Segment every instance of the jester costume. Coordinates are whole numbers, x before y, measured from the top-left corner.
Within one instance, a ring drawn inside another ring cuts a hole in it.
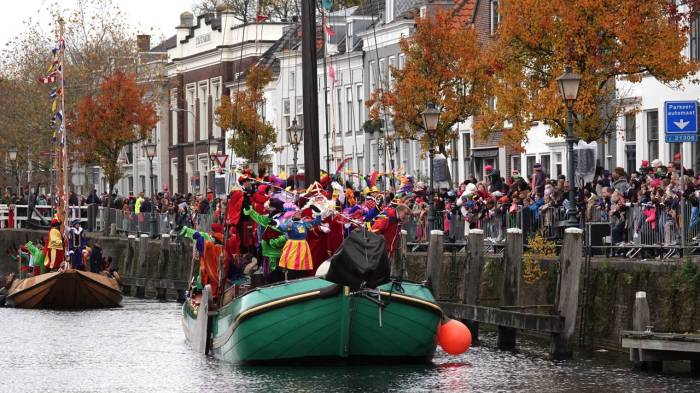
[[[45,262],[45,256],[43,252],[30,241],[28,241],[25,246],[29,252],[32,257],[33,273],[34,276],[46,273]]]
[[[308,231],[321,223],[321,219],[320,215],[316,215],[313,220],[307,221],[297,218],[290,219],[281,224],[279,228],[282,232],[286,234],[288,239],[283,248],[279,266],[287,270],[304,271],[308,271],[313,270],[313,266],[312,255],[307,241]]]
[[[48,235],[48,241],[45,247],[45,256],[46,254],[45,265],[47,269],[54,270],[59,268],[64,259],[64,249],[63,238],[60,231],[60,223],[56,218],[51,221],[51,228]]]
[[[223,234],[219,232],[214,232],[213,237],[215,241],[206,240],[200,232],[194,232],[193,237],[199,258],[200,266],[200,277],[202,286],[210,285],[213,297],[218,297],[219,279],[219,258],[223,251]]]
[[[262,235],[261,239],[263,257],[267,257],[270,271],[272,271],[276,269],[287,239],[284,235],[281,230],[276,227],[275,220],[267,216],[260,214],[253,209],[249,208],[243,212],[249,217],[258,224],[259,228],[262,228]]]

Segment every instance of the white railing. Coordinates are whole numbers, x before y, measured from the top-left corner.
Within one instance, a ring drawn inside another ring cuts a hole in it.
[[[13,222],[13,228],[21,228],[26,226],[26,222],[31,218],[39,220],[43,218],[49,223],[55,212],[55,208],[49,205],[35,205],[33,210],[30,214],[28,205],[10,205],[2,204],[0,207],[0,228],[5,228],[9,227],[10,210],[12,210]],[[81,206],[70,206],[70,218],[71,222],[74,218],[79,218],[81,222],[87,222],[87,205]]]

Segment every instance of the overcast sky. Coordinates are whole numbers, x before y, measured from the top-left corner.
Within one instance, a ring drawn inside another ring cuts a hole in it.
[[[178,25],[180,13],[186,10],[190,10],[194,0],[114,0],[126,14],[129,24],[138,27],[138,33],[152,34],[154,39],[151,43],[156,44],[161,36],[168,37],[175,33],[174,27]],[[2,19],[0,23],[0,45],[4,46],[12,38],[20,33],[23,27],[22,23],[30,17],[34,18],[39,17],[45,25],[50,25],[49,14],[44,10],[56,0],[3,0],[2,5]],[[72,8],[77,0],[59,0],[67,8]]]

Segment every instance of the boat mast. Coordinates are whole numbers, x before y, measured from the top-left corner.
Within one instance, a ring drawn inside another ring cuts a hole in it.
[[[317,69],[316,23],[315,0],[302,0],[302,63],[303,101],[304,155],[305,183],[307,187],[320,179],[320,152],[319,143]]]
[[[59,26],[59,37],[58,41],[59,47],[59,70],[58,74],[59,78],[60,94],[61,101],[60,104],[60,111],[63,117],[60,127],[60,145],[61,153],[60,158],[62,162],[60,166],[62,179],[62,188],[59,200],[59,209],[63,208],[64,219],[62,220],[65,230],[71,226],[66,222],[69,218],[69,207],[67,194],[69,185],[68,174],[69,161],[68,156],[68,143],[66,122],[65,103],[64,68],[64,55],[65,51],[64,32],[64,22],[63,18],[59,18],[58,22]]]

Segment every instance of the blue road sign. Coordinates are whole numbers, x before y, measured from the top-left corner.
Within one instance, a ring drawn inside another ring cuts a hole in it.
[[[697,142],[698,138],[698,101],[665,101],[665,142],[670,143]]]

